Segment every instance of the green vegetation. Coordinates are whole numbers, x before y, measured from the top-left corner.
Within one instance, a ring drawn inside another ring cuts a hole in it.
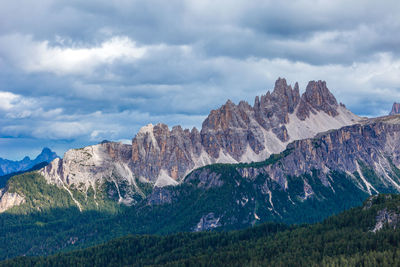
[[[0,188],[2,188],[6,186],[7,182],[11,177],[28,172],[29,172],[33,171],[38,170],[48,165],[48,162],[42,162],[38,164],[37,164],[31,168],[25,171],[14,172],[6,175],[0,176]]]
[[[36,172],[28,172],[12,177],[7,184],[8,192],[12,193],[16,193],[24,197],[25,203],[14,207],[8,210],[7,213],[16,214],[27,214],[33,212],[65,208],[77,207],[68,191],[55,185],[48,184],[43,176],[42,176]],[[101,210],[109,212],[115,212],[119,209],[119,205],[105,197],[103,191],[99,189],[95,199],[93,189],[89,189],[85,194],[73,188],[69,189],[74,198],[78,201],[84,210]]]
[[[52,208],[65,208],[73,206],[76,206],[71,197],[66,190],[61,189],[54,185],[49,185],[42,176],[34,172],[32,173],[27,173],[15,176],[7,183],[8,192],[13,193],[17,193],[25,198],[25,203],[14,207],[7,211],[8,213],[23,214],[35,211],[41,211]]]
[[[140,266],[398,266],[400,262],[400,229],[387,225],[381,230],[375,233],[370,230],[374,228],[378,211],[386,210],[400,214],[400,195],[380,195],[371,198],[365,202],[363,207],[355,208],[312,225],[289,226],[273,223],[266,223],[244,230],[225,232],[180,233],[166,236],[152,235],[131,235],[111,241],[102,245],[75,251],[44,257],[20,257],[2,262],[0,266],[123,266],[127,265]]]
[[[273,154],[264,161],[247,163],[237,163],[233,164],[225,163],[220,163],[208,165],[200,168],[198,169],[206,168],[210,168],[214,170],[218,170],[220,168],[232,167],[239,168],[247,168],[251,167],[256,168],[264,167],[270,165],[271,165],[277,162],[281,159],[287,156],[292,152],[294,148],[290,147],[288,147],[282,152],[278,154]]]
[[[148,182],[142,181],[138,178],[137,179],[136,177],[135,182],[141,192],[146,196],[150,194],[151,194],[154,185],[153,184]]]
[[[207,166],[191,173],[191,180],[174,187],[165,187],[152,194],[152,186],[137,179],[135,191],[126,183],[120,182],[117,189],[114,181],[96,185],[96,191],[92,188],[83,193],[84,184],[69,188],[72,195],[82,205],[82,213],[66,189],[46,183],[45,179],[37,173],[26,173],[12,178],[8,184],[8,189],[25,197],[26,202],[0,215],[0,243],[7,245],[0,247],[0,259],[12,258],[20,255],[37,256],[69,251],[103,243],[112,239],[128,235],[149,234],[167,235],[179,232],[192,232],[202,219],[210,214],[218,220],[217,232],[243,229],[266,222],[293,225],[319,222],[332,215],[353,207],[361,205],[368,195],[354,184],[354,179],[361,180],[359,176],[351,176],[340,172],[332,172],[321,175],[316,169],[309,174],[285,177],[287,181],[272,179],[265,173],[259,172],[257,176],[249,178],[241,177],[240,169],[252,167],[260,167],[275,163],[290,153],[290,148],[279,154],[273,155],[265,161],[257,163],[241,164],[216,164]],[[119,196],[132,196],[134,206],[128,207],[118,204]],[[362,174],[371,179],[380,179],[361,161]],[[200,174],[202,170],[208,171],[214,185],[210,187]],[[343,260],[352,261],[354,255],[343,255]],[[337,260],[329,257],[320,260],[332,261]]]
[[[218,172],[223,185],[206,189],[197,187],[199,180],[173,187],[162,188],[162,195],[171,195],[171,202],[160,205],[148,205],[147,199],[142,200],[132,207],[121,206],[109,199],[115,191],[105,188],[97,190],[96,201],[102,209],[97,208],[94,199],[94,192],[90,189],[85,196],[78,191],[71,189],[75,198],[81,202],[84,208],[82,214],[66,190],[46,183],[43,177],[34,173],[25,174],[10,180],[10,190],[14,190],[27,197],[27,203],[13,208],[9,212],[0,215],[0,243],[8,245],[0,247],[0,259],[10,258],[20,255],[46,255],[61,251],[66,251],[98,244],[114,238],[132,234],[167,234],[192,231],[203,216],[212,212],[221,224],[217,231],[241,229],[265,222],[273,222],[293,224],[318,222],[331,215],[361,204],[368,195],[359,189],[342,173],[330,173],[331,177],[335,182],[332,186],[336,193],[321,183],[317,172],[301,177],[288,177],[288,191],[283,191],[281,185],[264,175],[260,175],[253,180],[242,178],[234,165],[216,165],[209,166]],[[304,180],[315,190],[313,196],[304,196]],[[143,192],[149,193],[148,185],[136,181]],[[266,194],[263,188],[268,188],[270,193]],[[102,197],[99,192],[104,192]]]
[[[365,179],[369,181],[374,188],[380,192],[395,193],[396,193],[396,189],[392,187],[392,189],[387,187],[387,185],[383,182],[382,178],[378,176],[372,168],[371,168],[365,163],[361,161],[358,161],[359,165],[360,165],[361,171],[365,178]]]
[[[399,170],[388,155],[387,157],[386,157],[390,165],[391,169],[394,174],[395,175],[390,175],[393,180],[397,183],[400,183],[400,168]]]
[[[211,205],[208,203],[218,203],[219,208],[225,212],[226,217],[234,216],[239,214],[243,215],[241,222],[232,227],[236,229],[251,225],[255,221],[248,215],[252,216],[255,210],[258,217],[262,218],[262,221],[282,222],[291,224],[296,223],[311,223],[323,220],[324,218],[355,206],[361,205],[363,200],[369,195],[354,184],[351,177],[344,173],[338,172],[331,172],[327,174],[327,180],[332,181],[330,186],[324,185],[320,178],[319,172],[314,170],[311,174],[307,174],[300,176],[287,176],[287,190],[277,181],[272,179],[266,174],[260,174],[253,179],[247,179],[241,176],[238,171],[239,167],[247,164],[214,164],[201,168],[220,175],[219,180],[223,181],[223,186],[209,189],[205,193],[201,195],[201,200],[206,205]],[[307,196],[304,193],[305,181],[312,190],[311,195]],[[249,200],[243,205],[237,205],[237,200],[245,199]],[[200,181],[195,179],[190,182],[197,186]],[[278,157],[273,155],[270,160],[272,161]],[[218,199],[222,200],[217,202]]]

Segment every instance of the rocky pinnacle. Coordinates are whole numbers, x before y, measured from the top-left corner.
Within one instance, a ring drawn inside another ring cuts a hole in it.
[[[389,115],[393,115],[400,114],[400,103],[394,102],[392,108],[392,109]]]

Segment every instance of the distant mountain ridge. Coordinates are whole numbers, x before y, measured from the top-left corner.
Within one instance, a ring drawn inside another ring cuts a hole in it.
[[[29,169],[21,171],[14,172],[4,175],[0,176],[0,188],[6,187],[5,186],[8,180],[12,177],[16,175],[22,174],[26,172],[30,172],[42,169],[44,167],[50,163],[45,161],[35,165]]]
[[[14,172],[18,172],[27,170],[40,163],[45,162],[50,162],[54,160],[54,159],[58,157],[56,153],[50,150],[50,149],[46,147],[44,148],[43,148],[41,152],[36,158],[32,160],[27,156],[23,159],[19,161],[16,161],[0,158],[0,176],[6,175]]]

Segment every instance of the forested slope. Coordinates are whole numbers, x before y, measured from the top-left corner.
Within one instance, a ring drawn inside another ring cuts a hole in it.
[[[59,254],[47,257],[20,257],[12,260],[1,262],[0,266],[122,266],[126,265],[145,266],[299,266],[395,266],[400,264],[400,232],[398,228],[400,221],[400,195],[380,195],[369,198],[362,207],[358,207],[329,218],[321,223],[311,225],[287,226],[280,224],[268,223],[244,230],[227,232],[180,233],[166,236],[150,235],[140,235],[123,237],[98,246],[72,252]]]

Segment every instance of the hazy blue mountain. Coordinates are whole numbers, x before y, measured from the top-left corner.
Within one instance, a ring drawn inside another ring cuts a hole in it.
[[[5,186],[10,178],[14,176],[29,172],[40,170],[42,168],[48,165],[50,163],[46,162],[42,162],[40,163],[35,165],[31,168],[27,170],[23,171],[21,171],[10,173],[6,175],[0,176],[0,188],[6,187]]]
[[[45,162],[50,162],[56,158],[58,157],[56,153],[52,151],[48,148],[44,148],[41,152],[35,159],[31,159],[27,156],[21,160],[20,161],[16,161],[0,158],[0,176],[6,175],[14,172],[18,172],[27,170],[40,163]]]

